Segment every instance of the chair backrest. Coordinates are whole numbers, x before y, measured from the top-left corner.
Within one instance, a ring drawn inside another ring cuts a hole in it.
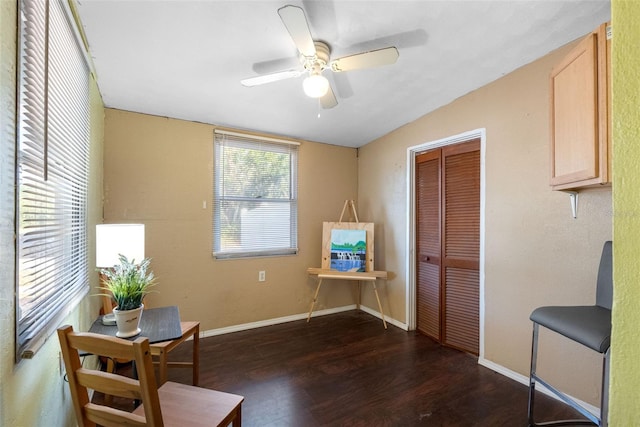
[[[606,241],[603,248],[597,278],[596,301],[596,305],[609,309],[612,309],[613,288],[612,265],[612,241]]]
[[[70,325],[57,329],[65,365],[75,413],[79,426],[94,426],[98,424],[106,427],[127,425],[134,426],[163,426],[162,417],[148,338],[139,338],[133,341],[92,333],[75,333]],[[113,358],[135,360],[138,380],[113,373],[104,372],[83,367],[79,355],[78,350],[93,354]],[[143,401],[145,417],[114,408],[90,402],[87,389],[92,389],[110,395]]]

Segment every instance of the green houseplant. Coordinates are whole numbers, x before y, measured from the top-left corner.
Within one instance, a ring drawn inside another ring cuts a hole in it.
[[[134,260],[128,260],[126,256],[119,254],[120,263],[111,268],[99,269],[102,276],[102,286],[99,288],[107,292],[100,294],[110,296],[117,305],[113,310],[118,328],[117,337],[127,337],[136,335],[141,332],[138,327],[142,312],[144,298],[155,284],[154,274],[149,270],[150,258],[145,258],[137,265]]]

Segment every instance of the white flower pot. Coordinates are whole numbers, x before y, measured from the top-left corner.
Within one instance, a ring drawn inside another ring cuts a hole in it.
[[[124,338],[132,337],[139,334],[141,331],[139,324],[144,306],[143,303],[139,308],[135,309],[122,311],[117,309],[117,307],[113,309],[118,330],[116,334],[117,337]]]

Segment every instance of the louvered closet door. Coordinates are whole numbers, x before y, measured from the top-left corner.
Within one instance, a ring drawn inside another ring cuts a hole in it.
[[[440,341],[440,255],[441,251],[440,242],[440,154],[441,150],[435,150],[416,156],[416,240],[417,258],[416,262],[417,270],[416,275],[418,284],[416,297],[417,307],[417,329],[424,334]]]
[[[477,354],[479,349],[479,235],[480,193],[480,163],[479,140],[444,147],[421,154],[416,157],[416,228],[417,330],[446,345]]]
[[[479,353],[479,245],[480,211],[480,162],[479,141],[443,147],[443,228],[443,261],[442,266],[444,282],[443,321],[443,343],[475,354]]]

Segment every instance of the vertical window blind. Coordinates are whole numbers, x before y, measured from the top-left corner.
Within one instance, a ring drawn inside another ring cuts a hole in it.
[[[213,226],[214,242],[213,255],[217,258],[227,258],[297,254],[297,167],[298,143],[216,130],[214,134],[214,154],[215,158]]]
[[[17,278],[16,325],[16,359],[30,358],[63,317],[76,305],[89,290],[87,243],[87,197],[89,173],[90,113],[89,85],[90,71],[66,3],[62,0],[20,0],[20,42],[16,173],[17,187],[16,226]]]

